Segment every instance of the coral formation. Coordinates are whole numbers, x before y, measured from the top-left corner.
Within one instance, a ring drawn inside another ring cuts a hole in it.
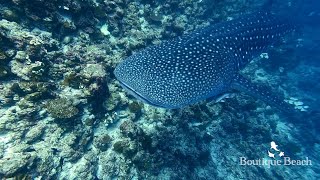
[[[79,110],[74,106],[72,104],[72,102],[71,102],[66,99],[61,98],[59,99],[49,100],[46,105],[46,108],[48,112],[52,115],[52,117],[60,119],[69,118],[73,117],[78,114]]]
[[[319,59],[319,33],[314,32],[300,41],[285,39],[288,43],[255,60],[243,73],[257,82],[263,82],[286,94],[288,100],[302,110],[307,110],[311,115],[302,119],[286,119],[270,107],[243,94],[238,94],[217,103],[209,100],[183,109],[169,110],[155,108],[137,101],[124,92],[112,73],[116,65],[124,58],[143,48],[191,31],[196,28],[241,16],[242,12],[254,12],[261,4],[260,0],[246,1],[226,0],[218,1],[202,0],[198,1],[184,0],[153,1],[139,0],[134,1],[122,0],[84,0],[80,1],[64,0],[55,1],[37,0],[0,1],[0,179],[188,179],[261,179],[262,175],[266,179],[289,179],[293,177],[305,177],[305,179],[316,179],[316,167],[280,167],[276,169],[261,167],[246,168],[239,165],[238,158],[244,156],[251,158],[267,158],[265,153],[271,140],[276,141],[290,157],[301,158],[307,154],[314,164],[319,164],[318,154],[320,150],[318,128],[319,112],[311,110],[319,104],[318,98],[320,90],[319,82],[320,73],[317,62],[311,59]]]

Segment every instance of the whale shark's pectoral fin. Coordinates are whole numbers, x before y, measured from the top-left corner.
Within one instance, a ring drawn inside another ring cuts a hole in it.
[[[275,107],[287,113],[291,113],[296,112],[294,106],[286,102],[284,97],[282,97],[271,90],[271,88],[261,85],[252,83],[251,81],[240,75],[237,75],[234,82],[231,84],[231,88],[239,91],[244,92],[250,95],[263,101],[273,107]]]
[[[218,103],[221,102],[225,102],[226,99],[233,98],[235,96],[235,92],[233,92],[229,91],[231,92],[226,92],[219,94],[218,95],[207,98],[207,101]]]

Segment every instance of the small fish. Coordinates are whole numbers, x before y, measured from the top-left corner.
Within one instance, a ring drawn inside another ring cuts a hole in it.
[[[295,26],[290,23],[286,19],[282,19],[268,12],[259,13],[251,14],[229,21],[219,23],[162,43],[158,45],[151,46],[141,51],[134,54],[123,61],[116,67],[114,74],[124,88],[137,98],[149,104],[159,107],[172,109],[175,108],[180,108],[217,95],[225,93],[232,89],[239,90],[261,99],[267,103],[286,111],[292,108],[285,102],[283,98],[279,97],[266,87],[254,84],[238,73],[255,57],[266,51],[268,47],[277,43],[286,34],[294,30]]]

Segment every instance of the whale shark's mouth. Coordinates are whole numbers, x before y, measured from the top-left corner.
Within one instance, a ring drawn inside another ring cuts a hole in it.
[[[145,103],[149,104],[153,106],[163,108],[168,108],[166,107],[165,107],[151,101],[147,98],[136,91],[128,85],[125,83],[121,81],[119,81],[121,86],[128,92],[136,98],[140,100]]]

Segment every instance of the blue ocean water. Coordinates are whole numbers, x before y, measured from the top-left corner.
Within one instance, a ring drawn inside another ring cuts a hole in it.
[[[0,179],[202,179],[320,179],[320,122],[319,101],[320,93],[320,3],[316,0],[275,0],[271,1],[249,0],[181,0],[154,1],[138,0],[85,0],[81,1],[59,0],[54,1],[34,0],[0,0]],[[121,70],[115,71],[120,64],[124,64]],[[293,109],[286,112],[288,106]]]

